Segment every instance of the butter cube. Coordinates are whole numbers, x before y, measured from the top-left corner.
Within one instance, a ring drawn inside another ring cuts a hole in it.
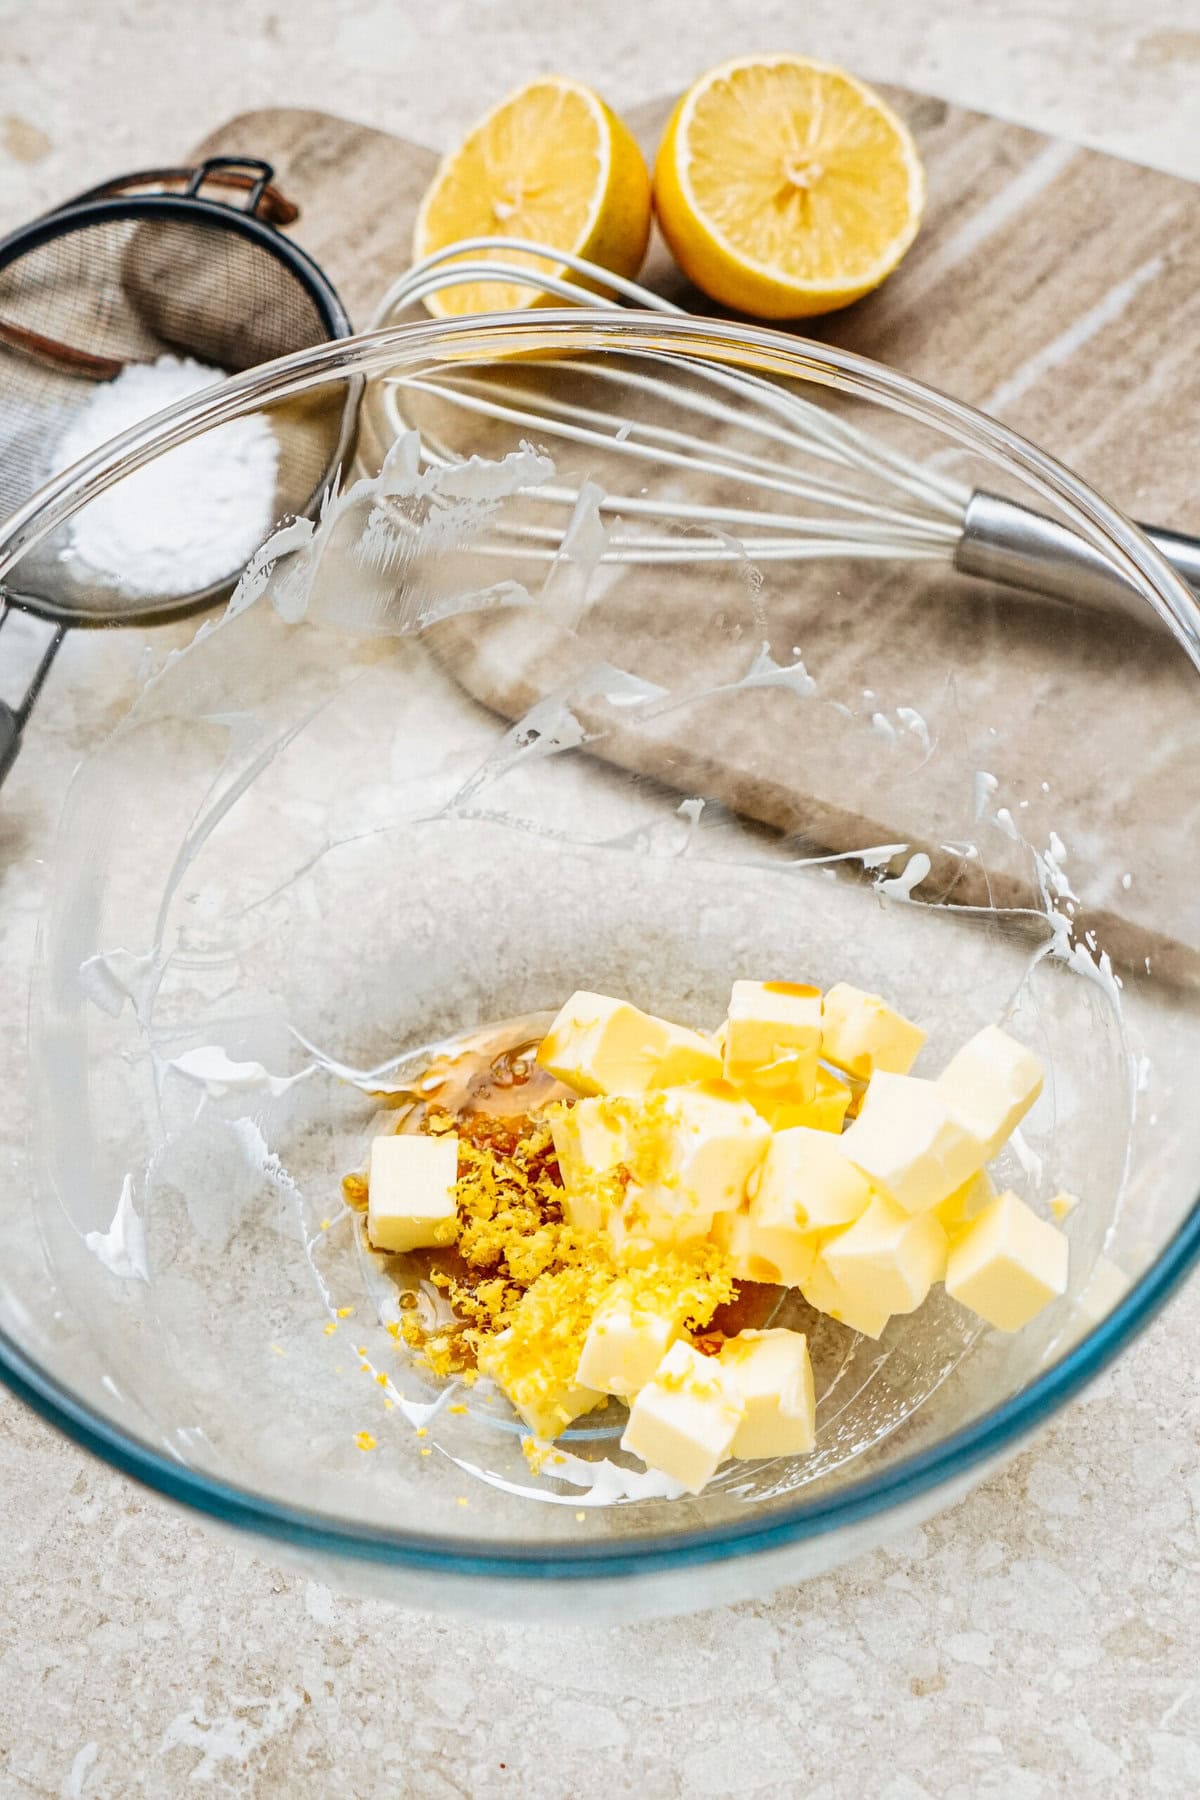
[[[1066,1292],[1069,1254],[1067,1237],[1037,1215],[1013,1192],[1007,1191],[997,1196],[957,1237],[950,1250],[945,1281],[947,1292],[999,1329],[1012,1332],[1021,1328],[1051,1301]]]
[[[910,1313],[924,1301],[933,1283],[945,1276],[947,1257],[947,1237],[939,1222],[929,1214],[910,1215],[888,1198],[877,1195],[859,1219],[824,1243],[821,1260],[842,1295],[842,1304],[892,1314]]]
[[[452,1134],[439,1135],[405,1134],[374,1137],[369,1159],[367,1224],[370,1243],[378,1249],[396,1253],[452,1242],[455,1234],[458,1139]]]
[[[782,1273],[777,1265],[756,1255],[751,1248],[751,1222],[748,1207],[743,1207],[740,1211],[720,1213],[714,1219],[709,1235],[711,1240],[726,1252],[733,1275],[739,1280],[774,1285],[783,1285]]]
[[[838,983],[825,994],[822,1007],[822,1057],[847,1073],[866,1080],[879,1071],[900,1075],[907,1074],[926,1039],[926,1032],[889,1007],[881,997],[845,983]]]
[[[1043,1087],[1043,1070],[1038,1057],[998,1027],[990,1024],[965,1044],[951,1060],[937,1082],[959,1120],[981,1144],[984,1160],[991,1160],[1034,1104]]]
[[[806,1127],[793,1127],[773,1134],[750,1210],[752,1218],[785,1217],[789,1207],[809,1231],[824,1231],[850,1224],[864,1212],[872,1198],[872,1183],[841,1151],[839,1141],[828,1133]]]
[[[577,1417],[605,1404],[605,1394],[555,1372],[547,1362],[533,1362],[521,1351],[513,1327],[482,1341],[476,1354],[479,1370],[498,1384],[515,1410],[538,1438],[552,1442]]]
[[[996,1196],[996,1189],[988,1171],[984,1169],[971,1177],[947,1198],[932,1209],[933,1214],[949,1236],[953,1236],[982,1210]]]
[[[813,1098],[821,1039],[821,990],[802,984],[735,980],[722,1036],[725,1077],[731,1082],[752,1084],[759,1088],[786,1088],[802,1102]]]
[[[829,1134],[802,1126],[776,1133],[770,1141],[757,1188],[749,1204],[744,1250],[760,1267],[776,1271],[766,1278],[788,1286],[802,1286],[818,1250],[817,1234],[852,1222],[869,1206],[873,1192],[870,1180],[839,1152],[837,1141]]]
[[[806,1337],[801,1333],[784,1329],[744,1330],[725,1344],[718,1359],[745,1411],[735,1433],[731,1451],[736,1458],[755,1459],[810,1452],[815,1444],[815,1393]]]
[[[717,1214],[714,1218],[708,1234],[711,1240],[728,1253],[733,1262],[744,1261],[749,1255],[748,1243],[749,1221],[748,1206],[744,1203],[737,1211],[727,1211]],[[741,1271],[735,1267],[735,1275]]]
[[[628,1150],[630,1122],[620,1105],[604,1097],[582,1099],[551,1114],[550,1129],[564,1185],[563,1214],[566,1222],[581,1231],[597,1235],[604,1227],[612,1197],[610,1174],[624,1161]]]
[[[1062,1224],[1079,1205],[1079,1197],[1065,1190],[1059,1190],[1051,1199],[1049,1203],[1051,1213],[1057,1223]]]
[[[539,1047],[536,1060],[554,1076],[583,1095],[645,1093],[648,1089],[716,1079],[722,1074],[721,1055],[711,1041],[690,1030],[645,1013],[626,1002],[580,990],[565,1003]]]
[[[707,1235],[717,1213],[739,1209],[751,1178],[765,1156],[771,1135],[769,1128],[749,1104],[721,1085],[717,1087],[678,1088],[646,1097],[642,1103],[626,1102],[631,1120],[626,1158],[630,1178],[622,1205],[609,1220],[610,1234],[618,1247],[623,1239],[643,1237],[656,1242],[680,1243]]]
[[[653,1312],[637,1300],[628,1282],[617,1282],[596,1311],[584,1341],[576,1378],[582,1386],[625,1398],[635,1395],[652,1379],[668,1349],[681,1336],[682,1323],[680,1316]]]
[[[699,1494],[730,1452],[745,1409],[727,1374],[715,1358],[706,1358],[685,1342],[678,1341],[668,1351],[653,1378],[634,1399],[620,1447],[640,1457],[648,1467],[667,1475],[693,1494]]]
[[[775,1132],[800,1126],[835,1134],[841,1131],[854,1094],[849,1084],[831,1071],[817,1064],[814,1093],[811,1099],[801,1100],[796,1090],[785,1088],[762,1088],[744,1084],[740,1090]]]
[[[867,1292],[844,1292],[829,1269],[823,1254],[819,1253],[807,1278],[801,1285],[801,1291],[806,1301],[820,1312],[873,1339],[880,1337],[891,1316],[887,1309]]]
[[[841,1137],[830,1140],[910,1214],[927,1211],[946,1199],[983,1166],[985,1159],[982,1146],[958,1120],[938,1084],[924,1079],[883,1072],[872,1077],[859,1116]]]

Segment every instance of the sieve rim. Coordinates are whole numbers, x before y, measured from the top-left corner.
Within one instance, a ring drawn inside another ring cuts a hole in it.
[[[120,220],[173,217],[236,232],[273,256],[299,283],[315,306],[325,337],[304,350],[317,350],[353,335],[350,317],[330,278],[308,252],[255,212],[202,194],[160,193],[91,197],[88,193],[64,204],[0,237],[0,271],[24,255],[77,229]],[[208,610],[228,593],[237,580],[237,571],[219,581],[172,600],[159,597],[122,606],[118,612],[93,612],[1,584],[5,604],[17,610],[76,629],[93,630],[165,622]],[[357,419],[357,389],[350,387],[338,436],[326,465],[325,475],[315,488],[307,510],[312,511],[330,475],[345,462]]]
[[[269,252],[295,276],[311,295],[330,342],[351,335],[351,320],[333,284],[315,259],[276,227],[246,210],[199,195],[163,193],[74,200],[0,237],[0,270],[17,258],[79,227],[109,221],[173,215],[196,221],[206,220],[215,227],[237,231]]]

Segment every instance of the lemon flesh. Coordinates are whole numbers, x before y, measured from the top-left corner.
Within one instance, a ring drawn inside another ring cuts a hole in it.
[[[655,163],[654,200],[662,230],[677,261],[695,285],[723,305],[764,318],[796,318],[840,308],[872,290],[896,267],[917,233],[924,202],[924,172],[906,126],[871,88],[841,71],[796,55],[740,59],[711,70],[684,95],[668,125]]]
[[[544,77],[528,84],[495,107],[442,162],[421,205],[414,232],[415,261],[467,237],[520,237],[573,253],[624,276],[636,275],[645,254],[651,223],[650,175],[631,133],[591,89],[562,77]],[[499,281],[479,281],[442,289],[425,301],[436,317],[527,307],[546,300],[536,288]],[[497,251],[501,260],[579,281],[565,265],[523,252]]]

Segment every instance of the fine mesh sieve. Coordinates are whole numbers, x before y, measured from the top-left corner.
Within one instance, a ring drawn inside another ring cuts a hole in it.
[[[315,262],[277,230],[299,215],[271,184],[272,166],[253,158],[213,158],[195,168],[144,171],[95,188],[0,241],[0,518],[14,512],[50,477],[98,441],[90,425],[116,415],[96,402],[107,384],[137,380],[149,398],[145,415],[182,396],[146,378],[166,358],[174,381],[201,384],[349,333],[350,323],[338,296]],[[223,545],[221,511],[195,521],[202,542],[198,559],[162,554],[145,565],[80,553],[97,506],[111,506],[125,484],[144,480],[145,470],[129,476],[21,562],[0,597],[0,627],[19,610],[53,622],[42,656],[18,700],[0,703],[0,777],[15,751],[17,738],[64,630],[74,624],[108,624],[169,617],[210,604],[226,593],[259,541],[283,518],[312,514],[348,450],[354,427],[356,389],[282,404],[233,427],[229,450],[245,449],[247,428],[254,436],[262,528],[237,492],[239,527]],[[158,476],[184,495],[197,452],[187,445],[165,455]],[[232,468],[224,487],[237,486]]]

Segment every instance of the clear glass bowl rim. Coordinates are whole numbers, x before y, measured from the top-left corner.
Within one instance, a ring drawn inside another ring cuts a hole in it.
[[[533,349],[563,352],[671,352],[829,386],[918,419],[963,446],[1004,464],[1065,511],[1072,524],[1108,554],[1200,667],[1200,608],[1190,591],[1136,526],[1063,465],[1000,423],[922,383],[851,352],[766,329],[656,314],[569,307],[391,327],[317,346],[247,372],[154,415],[55,477],[0,525],[0,582],[28,551],[106,487],[167,450],[239,415],[336,379],[357,381],[435,357],[461,359]],[[155,1492],[243,1531],[320,1554],[459,1576],[553,1580],[635,1576],[772,1550],[837,1531],[902,1506],[1011,1450],[1102,1371],[1153,1318],[1200,1258],[1200,1195],[1160,1254],[1108,1316],[1023,1390],[934,1445],[833,1492],[719,1526],[577,1545],[516,1542],[472,1547],[461,1538],[378,1528],[293,1506],[187,1468],[92,1410],[0,1328],[0,1382],[67,1437]]]

